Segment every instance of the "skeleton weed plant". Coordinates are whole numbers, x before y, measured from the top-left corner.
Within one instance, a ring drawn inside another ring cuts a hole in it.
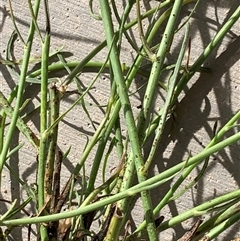
[[[5,65],[13,78],[17,79],[16,85],[8,95],[0,90],[0,174],[4,167],[23,187],[28,196],[22,200],[11,200],[8,210],[0,216],[0,240],[7,240],[12,230],[19,226],[28,226],[27,240],[32,240],[36,235],[40,241],[55,240],[59,241],[68,240],[140,240],[144,238],[152,241],[159,240],[159,233],[175,226],[188,219],[199,217],[191,229],[180,240],[211,240],[240,219],[239,205],[240,199],[240,189],[212,199],[167,220],[158,215],[164,207],[185,193],[201,178],[208,167],[209,156],[233,144],[240,140],[240,134],[236,133],[226,137],[226,132],[235,127],[240,116],[239,111],[219,130],[214,126],[212,141],[200,152],[152,177],[149,173],[149,169],[153,162],[167,122],[171,119],[177,118],[174,114],[177,102],[186,85],[196,72],[208,70],[202,66],[240,17],[240,6],[229,17],[192,65],[185,61],[186,53],[190,51],[190,22],[200,0],[170,0],[160,1],[156,6],[145,12],[141,11],[139,0],[127,2],[120,15],[115,1],[99,0],[100,14],[93,13],[93,1],[89,1],[91,16],[102,22],[106,39],[80,61],[71,62],[64,58],[61,51],[50,52],[51,42],[51,14],[47,0],[28,1],[31,21],[27,38],[23,37],[16,20],[10,0],[8,6],[15,30],[9,40],[5,58],[1,60],[1,65]],[[93,136],[89,137],[83,152],[78,154],[79,160],[67,182],[61,183],[61,166],[71,150],[63,153],[58,146],[59,125],[63,120],[77,105],[81,105],[83,110],[93,124],[95,119],[88,111],[85,98],[93,87],[98,88],[97,83],[98,77],[104,72],[109,72],[110,90],[107,104],[104,108],[104,117],[96,128]],[[37,153],[37,174],[35,187],[22,180],[20,174],[14,172],[8,162],[11,155],[22,150],[22,143],[12,149],[11,141],[17,130],[25,136]],[[20,110],[26,105],[23,95],[29,84],[40,86],[40,105],[34,110],[39,112],[40,133],[29,127]],[[142,103],[138,113],[134,113],[129,94],[129,90],[138,74],[148,80],[140,91],[144,91]],[[128,219],[137,194],[139,194],[143,206],[144,220],[130,233],[131,224]],[[120,162],[111,175],[98,186],[96,179],[101,165],[106,165],[114,150]],[[170,65],[166,64],[166,54],[171,51],[172,42],[176,41],[176,35],[182,29],[184,35],[176,61]],[[65,112],[61,112],[61,105],[68,88],[75,82],[79,97]],[[157,205],[153,206],[151,190],[171,180],[171,187]],[[135,58],[129,66],[121,61],[122,43],[126,38],[135,53]],[[40,39],[42,49],[39,69],[32,68],[32,44]],[[97,73],[87,88],[83,89],[79,78],[88,66]],[[22,61],[12,58],[13,45],[19,38],[23,52]],[[183,188],[183,183],[193,170],[204,162],[201,171],[194,181]],[[163,105],[157,112],[153,109],[156,91],[162,92],[165,97]],[[191,6],[192,10],[185,22],[180,26],[180,15],[186,4]],[[41,6],[44,11],[46,19],[44,32],[40,31],[38,13]],[[129,33],[133,28],[137,29],[142,44],[139,49]],[[104,47],[109,50],[106,59],[97,62],[93,59]],[[91,155],[95,156],[88,178],[85,173],[85,165]],[[163,36],[155,47],[152,43],[161,30]],[[99,226],[97,231],[93,231],[92,224],[96,214]],[[150,141],[151,147],[147,156],[143,156],[143,150]],[[67,71],[66,77],[59,79],[56,75],[61,70]],[[151,19],[147,29],[143,30],[143,21],[147,18]],[[75,186],[81,176],[81,191],[76,191]],[[208,220],[202,221],[201,216],[208,213],[212,214]],[[124,122],[128,131],[125,137],[121,131]],[[58,62],[52,63],[48,60],[54,55],[58,57]],[[132,9],[136,9],[135,19],[131,18]],[[147,59],[150,69],[143,68]],[[31,204],[32,209],[28,213],[25,209]],[[36,223],[35,234],[31,231]],[[3,204],[8,200],[1,200]],[[0,81],[6,82],[7,78]],[[62,211],[65,204],[66,210]],[[16,218],[21,214],[21,218]]]

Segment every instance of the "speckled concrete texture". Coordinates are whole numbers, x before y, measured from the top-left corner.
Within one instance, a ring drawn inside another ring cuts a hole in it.
[[[240,108],[240,19],[209,58],[204,65],[211,69],[211,73],[200,73],[195,75],[180,99],[176,111],[176,123],[167,123],[167,128],[171,128],[171,136],[165,136],[159,146],[155,161],[148,174],[153,175],[162,171],[185,159],[189,154],[194,155],[201,151],[210,141],[214,124],[217,120],[218,127],[223,126]],[[52,38],[51,47],[52,51],[63,47],[64,55],[68,60],[82,60],[91,50],[105,39],[103,27],[101,21],[94,20],[90,15],[88,1],[83,0],[75,1],[49,0],[52,29]],[[236,143],[230,147],[210,157],[209,167],[200,182],[192,189],[175,202],[171,202],[161,213],[167,219],[216,196],[238,189],[240,185],[240,143]],[[201,1],[191,22],[190,28],[192,41],[191,46],[190,63],[196,59],[222,25],[239,5],[239,0],[216,0],[214,1]],[[64,166],[62,176],[63,180],[67,180],[82,152],[86,142],[86,134],[90,139],[94,132],[80,105],[66,116],[60,126],[59,145],[62,151],[66,151],[71,145],[71,151]],[[36,175],[36,152],[31,146],[25,145],[20,153],[12,156],[8,162],[16,172],[20,173],[23,180],[32,183]],[[102,120],[103,112],[95,106],[106,104],[109,87],[108,76],[103,74],[98,80],[97,87],[91,91],[92,96],[87,97],[87,101],[92,104],[89,108],[90,115],[94,113],[96,125]],[[13,30],[13,26],[9,14],[7,0],[1,0],[0,11],[0,56],[5,57],[7,42]],[[13,0],[12,3],[18,26],[25,39],[27,35],[30,18],[27,1],[19,0]],[[3,181],[1,189],[1,196],[9,200],[21,199],[23,190],[16,180],[5,171],[3,175]],[[12,78],[6,66],[0,64],[0,89],[7,94],[15,85],[16,79]],[[159,240],[175,240],[180,237],[191,227],[191,223],[185,221],[182,225],[162,233]],[[24,111],[26,112],[39,102],[39,86],[31,85],[25,94],[24,99],[31,98],[31,101]],[[228,241],[240,235],[240,222],[221,235],[216,241]],[[143,219],[141,201],[137,199],[131,218],[133,227],[137,226]],[[166,184],[152,191],[153,198],[153,206],[157,205],[159,201],[170,187],[171,183]],[[121,58],[123,62],[130,64],[134,57],[129,45],[126,41]],[[167,57],[169,64],[178,54],[181,41],[175,41]],[[13,240],[26,240],[26,228],[17,228],[13,234]],[[60,111],[65,111],[78,96],[73,94],[65,99]],[[38,117],[33,115],[28,121],[28,125],[38,132],[39,127]],[[80,78],[86,87],[91,81],[93,74],[83,73]],[[141,93],[133,96],[131,100],[135,109],[141,103],[142,98]],[[33,47],[33,55],[38,57],[41,53],[41,43],[37,40]],[[142,12],[158,2],[143,0],[142,5]],[[12,142],[12,147],[16,146],[20,141],[24,141],[24,137],[17,133]],[[44,30],[45,16],[40,10],[39,21],[41,30]],[[193,5],[185,6],[181,18],[183,22]],[[107,173],[118,163],[117,156],[113,155]],[[95,60],[101,60],[106,58],[107,50],[105,49],[96,56]],[[136,28],[136,32],[132,32],[132,39],[140,46],[139,35]],[[22,53],[17,43],[14,51],[16,58],[20,58]],[[5,203],[0,203],[0,215],[6,211],[8,207]],[[201,167],[191,174],[188,181],[194,180]],[[120,12],[126,4],[125,0],[117,2]],[[90,156],[89,160],[86,164],[86,171],[90,167],[94,156]],[[136,89],[142,84],[141,80],[135,80]],[[177,34],[179,40],[183,39],[183,31]],[[240,130],[236,128],[228,131],[232,134]],[[159,105],[155,107],[159,110],[161,99]],[[149,151],[146,146],[145,153]],[[160,100],[161,94],[157,93]]]

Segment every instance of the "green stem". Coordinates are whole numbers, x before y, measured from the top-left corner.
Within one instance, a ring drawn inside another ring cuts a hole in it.
[[[142,171],[144,164],[142,155],[136,127],[132,110],[127,91],[127,89],[124,78],[118,53],[118,50],[116,42],[111,42],[114,38],[114,33],[109,4],[106,0],[100,0],[100,4],[102,13],[104,28],[106,33],[106,37],[108,48],[111,50],[110,55],[110,59],[116,82],[119,95],[127,126],[130,141],[132,150],[134,155],[134,161],[136,166],[139,182],[146,180],[145,175]],[[152,206],[150,196],[148,191],[144,191],[146,192],[141,193],[142,197],[145,214],[148,221],[147,229],[148,231],[150,240],[158,240],[157,234],[155,230],[155,226],[154,219],[152,213]],[[112,240],[112,236],[110,238],[106,240]],[[112,50],[110,49],[112,45]]]
[[[22,102],[23,93],[24,91],[25,83],[28,67],[31,50],[32,46],[35,28],[33,20],[32,19],[29,31],[28,38],[26,42],[26,45],[24,49],[24,56],[21,71],[16,99],[16,103],[14,109],[13,115],[11,121],[8,132],[7,132],[4,144],[2,151],[0,155],[0,175],[1,177],[3,167],[6,160],[6,157],[12,140],[19,114],[19,110],[21,106]],[[40,2],[40,0],[36,0],[34,4],[34,9],[35,17],[37,18]]]
[[[18,116],[17,119],[16,125],[20,132],[22,132],[31,144],[37,149],[39,148],[39,140],[32,130],[25,124],[21,116]],[[0,92],[0,106],[2,106],[5,114],[9,117],[12,118],[14,114],[14,109],[10,104],[1,91]],[[3,132],[4,128],[4,120],[5,118],[3,114],[2,116],[2,120],[1,120],[3,124],[2,123],[1,129]],[[1,144],[2,146],[4,142],[0,142]],[[0,149],[1,151],[1,146]]]
[[[219,212],[213,216],[201,225],[198,229],[198,233],[195,238],[194,240],[199,240],[203,235],[204,234],[210,230],[214,229],[213,228],[218,226],[219,229],[219,226],[217,225],[220,225],[226,220],[233,216],[235,214],[239,213],[240,209],[240,207],[239,198],[231,202],[230,202],[224,210]]]
[[[240,212],[238,212],[234,214],[226,220],[220,224],[216,227],[214,228],[206,235],[209,239],[206,240],[211,240],[217,237],[218,237],[218,235],[225,231],[228,228],[235,223],[239,222],[240,218]]]
[[[160,142],[163,133],[167,118],[167,116],[169,113],[172,103],[172,102],[174,91],[179,73],[182,61],[184,56],[188,41],[189,35],[189,25],[187,25],[185,35],[179,55],[178,54],[178,59],[172,75],[171,77],[170,77],[168,90],[166,100],[162,108],[162,114],[160,118],[156,132],[149,155],[145,164],[145,170],[147,171],[149,168],[152,162]],[[173,13],[174,15],[175,17],[175,13]],[[165,57],[165,52],[164,55]]]
[[[105,47],[107,43],[106,40],[99,45],[81,61],[67,77],[65,80],[63,84],[66,85],[68,85],[77,74],[81,72],[81,71],[88,62]],[[170,4],[174,0],[165,0],[160,6],[151,9],[141,16],[143,20],[145,18],[154,13],[157,9],[160,9],[165,7]],[[136,19],[127,24],[126,25],[124,28],[127,29],[131,28],[133,26],[137,23],[137,19]],[[188,1],[196,1],[194,0],[185,0]]]
[[[76,216],[91,212],[104,206],[108,205],[117,201],[136,194],[145,190],[149,190],[155,188],[164,183],[172,176],[181,170],[185,166],[189,166],[195,163],[199,162],[203,159],[224,148],[240,140],[240,133],[237,133],[219,143],[211,147],[195,156],[190,158],[187,163],[185,162],[180,163],[173,167],[153,177],[126,190],[102,200],[92,203],[84,207],[81,207],[75,210],[57,214],[43,216],[37,217],[8,220],[0,220],[0,226],[4,225],[9,226],[23,225],[37,223],[43,223]],[[174,217],[169,224],[166,222],[159,227],[165,230],[168,226],[172,226],[180,222],[189,218],[198,211],[198,212],[212,208],[220,204],[239,197],[240,193],[240,189],[216,198],[197,207],[186,212],[180,216]]]
[[[135,170],[134,169],[134,156],[132,151],[126,161],[125,167],[122,185],[121,190],[127,190],[132,184],[133,179]],[[141,50],[142,52],[138,54],[127,74],[126,79],[127,86],[129,87],[136,75],[139,69],[142,62],[143,56],[143,50]],[[127,218],[127,211],[129,208],[129,202],[130,202],[129,198],[120,201],[117,205],[120,210],[124,210],[126,215],[125,215],[123,219],[118,219],[118,221],[117,222],[113,221],[115,224],[114,229],[111,231],[117,236],[125,219]],[[159,17],[159,19],[154,25],[152,29],[147,38],[147,42],[150,43],[163,23],[169,16],[171,12],[171,8],[167,10]],[[116,113],[118,113],[120,108],[119,102],[117,102],[115,106],[114,111]],[[163,1],[165,2],[161,3],[160,8],[167,6],[171,1]],[[192,1],[187,0],[182,4],[186,4],[192,2]],[[156,10],[156,8],[148,11],[149,12],[154,13]],[[141,15],[142,19],[146,15]],[[116,218],[115,217],[114,215],[112,219]],[[137,24],[137,19],[136,22]],[[127,25],[126,28],[128,27]]]
[[[45,175],[45,196],[53,194],[52,193],[52,189],[56,187],[52,186],[55,157],[56,155],[57,140],[58,134],[58,125],[57,125],[50,131],[49,136],[49,147],[47,153],[47,157]],[[60,93],[56,86],[54,84],[52,87],[51,85],[49,92],[50,116],[50,125],[54,123],[59,116],[60,100]]]
[[[40,120],[40,146],[39,150],[38,171],[37,179],[38,187],[38,211],[44,215],[46,211],[41,209],[45,208],[44,207],[46,198],[45,188],[45,173],[47,156],[49,149],[49,134],[45,134],[48,127],[48,117],[47,119],[48,111],[48,67],[50,44],[50,24],[48,6],[47,0],[44,0],[46,20],[46,33],[42,49],[41,75],[41,97]],[[41,241],[48,241],[49,239],[47,230],[47,226],[41,224],[40,229]]]
[[[111,100],[110,100],[108,105],[108,109],[104,119],[104,125],[100,125],[102,126],[101,131],[102,129],[102,134],[99,139],[99,143],[95,156],[93,165],[88,182],[87,192],[86,193],[87,195],[93,191],[96,178],[97,178],[97,173],[99,172],[99,168],[104,150],[105,150],[106,144],[108,140],[110,133],[111,133],[113,124],[108,122],[107,121],[109,117],[112,106]],[[104,126],[104,130],[103,128]]]
[[[226,35],[227,33],[240,17],[240,6],[239,6],[224,25],[221,28],[213,39],[204,50],[202,53],[188,71],[190,73],[184,73],[178,84],[174,94],[174,100],[176,100],[177,99],[179,94],[183,89],[191,78],[197,71],[209,56],[213,51],[220,43]]]
[[[167,25],[164,31],[162,40],[159,47],[158,52],[153,63],[151,70],[150,76],[144,97],[143,106],[142,110],[140,114],[138,126],[139,133],[142,133],[141,136],[142,141],[144,138],[143,134],[145,130],[149,120],[150,114],[150,109],[153,103],[153,99],[156,91],[159,79],[163,66],[163,64],[165,60],[165,56],[171,45],[174,33],[175,27],[183,2],[183,0],[177,0],[179,1],[175,1],[171,11]],[[169,14],[170,9],[167,11],[169,12],[165,14]]]
[[[156,207],[154,210],[154,215],[157,215],[161,210],[169,201],[175,192],[181,184],[186,178],[189,174],[198,164],[198,162],[196,162],[191,165],[190,165],[186,168],[178,179],[170,189],[165,195],[164,197]],[[216,135],[214,133],[214,137],[206,147],[205,149],[212,147],[217,144],[220,140],[226,133],[240,118],[240,111],[239,111],[226,123]],[[146,221],[143,221],[135,231],[133,235],[135,236],[137,235],[139,236],[138,232],[142,230],[146,225]]]

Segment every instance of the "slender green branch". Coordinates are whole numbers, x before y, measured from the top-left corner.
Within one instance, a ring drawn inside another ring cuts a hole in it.
[[[12,7],[11,0],[8,0],[9,6],[11,17],[14,27],[15,30],[20,40],[23,44],[25,47],[26,45],[26,44],[17,26],[14,15]]]
[[[121,190],[126,190],[130,187],[131,187],[134,176],[134,156],[132,151],[126,161],[126,162],[123,179]],[[127,87],[129,87],[135,77],[138,70],[139,69],[143,59],[143,52],[138,54],[133,63],[131,68],[130,68],[126,77],[126,83]],[[168,18],[171,12],[171,8],[167,10],[158,18],[158,20],[154,25],[149,34],[147,38],[147,42],[149,43],[152,41],[158,30],[166,19]],[[122,210],[126,210],[126,213],[128,213],[130,205],[129,204],[129,198],[126,198],[117,203],[119,209]],[[117,222],[113,221],[115,224],[114,228],[111,232],[117,235],[117,234],[120,230],[122,226],[121,226],[126,218],[127,214],[120,220],[119,218]],[[114,109],[115,113],[118,113],[120,108],[120,104],[121,103],[117,102]],[[160,8],[163,7],[167,6],[170,2],[166,1],[160,5]],[[150,9],[151,13],[155,13],[156,9]],[[184,4],[191,2],[192,1],[184,1],[183,5]],[[166,6],[165,3],[169,3]],[[112,219],[116,218],[114,216]]]
[[[209,213],[214,212],[214,211],[219,208],[217,206],[229,201],[230,199],[230,202],[236,198],[238,197],[234,195],[237,193],[233,192],[216,198],[204,203],[185,212],[162,223],[159,227],[159,231],[161,231],[165,230],[170,227],[172,227],[177,224],[182,222],[192,217],[196,217]],[[237,213],[237,217],[239,218],[240,217],[239,215],[240,213]],[[225,207],[221,208],[224,209]],[[227,222],[222,222],[225,223]]]
[[[55,187],[54,187],[52,182],[53,178],[54,165],[56,154],[57,141],[58,133],[58,125],[57,125],[52,129],[49,134],[49,146],[47,152],[46,170],[45,173],[45,196],[50,195],[51,195],[52,191]],[[60,97],[61,95],[55,84],[54,84],[50,87],[49,92],[50,112],[49,117],[50,115],[50,125],[54,123],[59,116],[60,101]]]
[[[32,130],[24,123],[23,119],[19,116],[18,116],[17,120],[16,125],[20,132],[21,132],[25,135],[28,140],[34,147],[38,148],[39,146],[39,140],[38,138]],[[11,118],[13,117],[14,109],[9,103],[8,101],[5,97],[1,91],[0,92],[0,107],[1,105],[3,109],[7,116]],[[4,120],[3,118],[2,121]],[[3,142],[2,143],[3,145]]]
[[[47,156],[49,152],[49,134],[46,135],[46,131],[48,126],[48,117],[47,119],[48,111],[48,67],[50,44],[50,36],[51,38],[50,31],[51,33],[50,26],[49,15],[48,4],[47,0],[44,1],[46,20],[46,31],[42,49],[41,75],[41,97],[40,120],[40,146],[39,150],[38,169],[38,174],[37,178],[38,182],[38,212],[44,214],[46,210],[43,210],[47,197],[45,191],[45,177],[46,164]],[[40,224],[40,233],[42,241],[48,241],[48,235],[46,226]]]
[[[221,225],[221,227],[223,227],[222,224],[224,221],[230,218],[234,215],[240,212],[240,207],[239,198],[235,200],[234,200],[223,210],[219,212],[211,217],[199,227],[198,232],[198,233],[195,238],[197,240],[199,240],[203,235],[204,234],[215,227],[219,225]],[[222,230],[225,231],[226,229]]]
[[[32,2],[29,0],[28,1],[28,5],[32,19],[33,22],[35,27],[35,30],[39,36],[42,43],[44,42],[43,38],[40,31],[37,21],[37,18],[33,9]]]
[[[168,178],[172,176],[181,170],[185,166],[187,167],[195,163],[199,163],[205,158],[222,149],[240,140],[240,133],[236,133],[222,141],[191,158],[186,162],[182,162],[171,168],[132,187],[126,190],[102,200],[77,209],[72,211],[68,211],[63,213],[51,215],[42,216],[38,217],[26,218],[11,220],[0,221],[0,226],[5,225],[23,225],[31,223],[41,223],[63,219],[79,215],[90,212],[99,208],[115,202],[119,200],[127,197],[132,196],[145,190],[149,190],[155,188],[169,180]],[[217,205],[239,197],[240,193],[240,190],[236,190],[212,200],[197,207],[185,213],[179,218],[174,218],[170,225],[174,225],[175,223],[179,223],[179,219],[184,220],[191,216],[193,212],[202,210],[206,210],[214,207]],[[161,229],[163,228],[167,228],[168,223],[164,223],[164,225],[161,225]]]
[[[228,20],[217,33],[215,36],[195,62],[190,68],[188,73],[184,73],[178,84],[174,94],[174,99],[176,100],[177,99],[179,94],[186,85],[187,83],[209,56],[215,49],[220,43],[227,33],[240,17],[240,5],[231,16]]]
[[[72,72],[68,75],[63,84],[66,85],[68,85],[77,74],[81,72],[82,68],[98,53],[106,46],[107,42],[105,41],[100,44],[92,51],[76,66]],[[143,20],[145,18],[146,18],[151,15],[157,10],[155,9],[160,9],[165,7],[169,5],[174,0],[166,0],[160,6],[151,9],[141,16]],[[132,21],[125,26],[123,27],[126,29],[128,29],[137,24],[137,19]],[[189,2],[194,1],[196,0],[186,0],[186,2]]]
[[[155,55],[150,48],[145,37],[143,32],[142,21],[140,15],[141,17],[140,4],[140,0],[136,0],[137,19],[138,23],[138,29],[139,33],[143,48],[146,53],[148,57],[151,61],[155,61],[156,59]]]
[[[54,224],[67,228],[64,232],[65,239],[73,240],[85,234],[106,241],[119,240],[120,231],[126,223],[136,199],[140,193],[144,211],[144,220],[129,237],[126,230],[125,241],[141,240],[147,232],[148,240],[158,241],[158,233],[175,226],[188,219],[211,213],[211,217],[199,227],[195,239],[200,238],[208,231],[208,240],[215,238],[227,227],[240,220],[239,209],[240,190],[233,191],[190,209],[160,224],[156,216],[166,204],[182,195],[194,183],[201,177],[206,169],[209,157],[215,153],[240,141],[240,132],[225,138],[227,131],[240,126],[236,123],[240,118],[240,111],[235,114],[200,153],[184,161],[180,160],[176,165],[152,177],[148,177],[148,171],[154,157],[169,115],[174,108],[179,95],[196,71],[202,70],[201,66],[240,17],[240,7],[236,6],[236,10],[193,64],[186,67],[182,65],[183,55],[187,45],[189,27],[187,29],[177,61],[168,66],[164,65],[165,57],[171,46],[174,36],[191,18],[200,0],[165,0],[141,15],[139,0],[129,0],[124,7],[122,16],[115,2],[100,0],[100,14],[96,15],[93,9],[94,0],[89,0],[91,14],[103,22],[106,40],[77,62],[67,61],[58,53],[60,63],[49,64],[49,58],[61,50],[49,53],[51,35],[48,0],[43,1],[46,19],[45,38],[38,27],[38,12],[41,0],[28,0],[31,22],[27,41],[23,40],[17,26],[10,0],[8,0],[15,30],[8,41],[6,59],[0,58],[0,64],[5,64],[13,78],[17,79],[17,86],[7,97],[0,91],[0,177],[4,165],[22,186],[29,197],[19,207],[15,200],[0,219],[0,226],[7,226],[5,234],[0,227],[0,239],[6,239],[9,230],[16,226],[37,224],[38,240],[45,241],[62,240],[61,234],[51,238],[51,234],[59,231]],[[86,141],[86,145],[67,183],[60,195],[60,173],[62,161],[67,157],[71,147],[63,154],[56,155],[55,150],[57,145],[58,125],[69,112],[80,103],[94,129],[94,135]],[[27,137],[28,141],[39,151],[38,160],[36,187],[25,183],[6,162],[9,157],[19,152],[24,143],[20,142],[9,151],[11,141],[16,127]],[[91,117],[84,99],[90,92],[102,72],[108,72],[110,77],[111,93],[105,106],[100,108],[106,108],[104,118],[98,126]],[[29,115],[29,111],[20,117],[21,111],[26,109],[27,101],[22,100],[27,82],[31,84],[40,84],[41,90],[39,94],[41,102],[33,111],[40,109],[40,141],[24,121]],[[59,115],[59,107],[68,86],[73,80],[76,81],[79,97],[63,114]],[[149,191],[175,178],[177,174],[179,177],[160,201],[154,209]],[[123,49],[122,43],[127,40],[130,44],[136,57],[129,66],[119,60]],[[36,206],[36,216],[23,218],[15,220],[13,215],[18,214],[28,202]],[[109,179],[105,178],[109,155],[112,154],[113,147],[117,149],[116,170]],[[193,169],[204,162],[203,168],[196,179],[177,193],[175,193]],[[153,108],[156,91],[165,91],[166,100],[155,118]],[[196,2],[190,13],[176,31],[176,26],[181,8],[186,4]],[[129,99],[139,91],[143,97],[138,117],[133,116],[133,107]],[[35,32],[40,36],[42,47],[42,56],[30,57]],[[79,75],[83,72],[97,72],[96,76],[83,92]],[[23,58],[15,59],[13,51],[17,34],[25,46]],[[93,232],[88,228],[93,220],[93,215],[100,211],[97,219],[103,218],[99,233],[94,236]],[[130,33],[134,25],[138,26],[142,46],[139,50]],[[108,55],[105,62],[91,61],[106,45],[108,49]],[[131,88],[138,74],[147,78],[146,82],[133,93]],[[61,70],[68,71],[65,78],[61,84],[58,78],[48,78],[49,74]],[[152,144],[149,155],[143,158],[143,150],[155,130]],[[163,27],[165,29],[160,43],[153,47],[152,41]],[[100,170],[103,163],[103,184],[97,187],[96,178]],[[89,156],[94,156],[94,162],[91,169],[85,170]],[[137,11],[137,18],[127,23],[132,14],[134,3]],[[143,31],[142,22],[146,18],[150,19],[147,29]],[[163,81],[165,74],[172,73],[168,85]],[[31,63],[42,66],[37,70],[28,70]],[[76,190],[75,181],[80,178],[80,189]],[[61,212],[63,205],[67,201],[68,211]],[[126,123],[127,129],[126,138],[121,132]],[[143,66],[144,56],[152,62]],[[137,174],[138,182],[135,186],[133,181]],[[53,82],[54,88],[49,89],[49,84]],[[113,20],[117,19],[118,27]],[[167,20],[166,27],[162,23]],[[161,14],[156,19],[156,13]],[[146,91],[142,95],[146,85]]]
[[[149,78],[147,87],[145,92],[143,104],[142,111],[139,118],[138,127],[139,133],[143,133],[141,135],[141,139],[145,139],[143,135],[149,120],[150,114],[150,109],[152,105],[154,96],[156,91],[159,79],[163,66],[164,60],[165,60],[165,56],[171,45],[174,33],[175,27],[183,2],[183,0],[178,0],[176,1],[175,1],[170,14],[167,25],[164,31],[162,40],[159,47],[156,57],[155,61],[154,61],[151,69],[150,78]]]
[[[32,20],[29,31],[28,37],[26,42],[26,46],[24,49],[24,56],[21,71],[16,99],[16,103],[14,109],[14,110],[9,128],[8,132],[7,132],[6,136],[0,157],[0,177],[2,172],[2,171],[6,158],[13,135],[15,129],[19,114],[19,110],[22,104],[23,93],[24,91],[25,83],[28,67],[31,50],[32,46],[35,28],[33,20]],[[40,0],[36,0],[34,6],[34,10],[35,16],[37,19],[40,2]]]
[[[118,54],[118,50],[117,45],[114,41],[112,44],[112,39],[114,39],[114,33],[110,10],[109,3],[104,0],[100,0],[100,3],[103,20],[104,27],[106,34],[107,44],[110,50],[112,45],[112,50],[110,53],[110,59],[115,78],[117,84],[117,88],[121,103],[122,108],[124,112],[124,116],[126,121],[131,147],[133,152],[135,165],[137,170],[139,182],[145,181],[145,174],[141,172],[144,164],[142,155],[136,127],[132,110],[128,95],[126,86],[122,71],[120,60]],[[146,217],[148,224],[147,228],[149,235],[150,240],[158,240],[158,238],[155,230],[155,226],[154,219],[152,213],[152,206],[150,196],[148,191],[144,191],[146,192],[141,193],[143,202],[144,209]],[[112,237],[109,237],[109,241],[113,239]]]
[[[169,113],[170,109],[172,105],[172,102],[174,91],[177,81],[178,76],[185,52],[187,46],[189,35],[189,25],[187,25],[185,35],[180,52],[178,56],[178,59],[172,75],[171,77],[170,77],[168,90],[166,100],[162,108],[162,114],[160,118],[155,137],[152,143],[153,143],[145,165],[146,172],[149,168],[151,164],[156,152],[163,133],[167,118],[167,116]]]

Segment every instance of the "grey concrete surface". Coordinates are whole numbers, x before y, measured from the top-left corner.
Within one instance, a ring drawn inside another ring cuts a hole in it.
[[[150,175],[160,172],[186,158],[189,152],[193,155],[198,153],[209,142],[214,122],[218,120],[218,127],[222,126],[240,109],[240,21],[238,21],[224,39],[222,43],[204,65],[211,69],[213,73],[202,73],[195,76],[191,81],[177,107],[177,121],[172,125],[168,124],[167,128],[171,128],[171,136],[165,136],[159,147],[156,160],[150,171]],[[103,28],[100,21],[93,20],[89,13],[88,1],[81,0],[77,1],[71,0],[67,1],[57,0],[49,2],[50,6],[52,29],[52,50],[62,47],[66,57],[73,60],[80,60],[105,38]],[[198,185],[176,202],[172,202],[161,213],[167,219],[216,196],[240,188],[240,169],[239,142],[211,157],[208,169],[204,177]],[[213,1],[201,1],[195,15],[191,21],[191,29],[192,45],[190,62],[196,59],[203,49],[232,12],[239,4],[239,0],[218,0]],[[79,158],[86,142],[86,134],[90,139],[93,134],[94,130],[86,119],[81,107],[77,107],[68,115],[64,119],[60,126],[59,146],[65,152],[71,145],[71,151],[64,168],[62,178],[66,180]],[[25,145],[21,152],[11,157],[9,163],[15,171],[21,173],[22,178],[29,183],[35,181],[36,159],[36,152],[31,146]],[[6,45],[13,29],[8,10],[8,4],[6,0],[1,0],[0,11],[0,55],[5,57]],[[27,1],[14,1],[12,3],[18,26],[21,32],[26,38],[30,19]],[[17,182],[4,171],[3,176],[3,181],[0,194],[8,200],[21,199],[23,191]],[[88,100],[92,103],[102,105],[106,103],[109,86],[107,75],[102,75]],[[0,65],[0,89],[5,93],[9,93],[9,89],[13,88],[16,80],[12,78],[5,66]],[[185,221],[182,225],[162,233],[159,240],[169,241],[178,238],[192,225]],[[31,98],[32,102],[26,107],[26,111],[39,102],[39,88],[35,85],[29,86],[24,98]],[[133,210],[131,219],[133,228],[144,218],[141,203],[138,199]],[[216,241],[230,240],[240,235],[240,222],[221,235]],[[153,206],[157,204],[172,183],[167,184],[151,192],[154,198]],[[126,41],[121,60],[129,64],[133,60],[134,54]],[[26,240],[26,228],[17,228],[13,235],[13,240]],[[89,109],[90,113],[94,114],[95,122],[99,124],[103,116],[102,111],[92,105]],[[175,60],[179,50],[179,42],[176,40],[168,56],[168,61]],[[61,111],[65,110],[78,96],[72,95],[65,99]],[[37,116],[32,116],[28,123],[32,128],[38,131],[39,125]],[[90,83],[92,75],[85,73],[80,78],[86,86]],[[33,48],[35,57],[41,54],[40,42],[36,41]],[[133,105],[137,106],[141,103],[142,97],[140,93],[132,98]],[[142,11],[149,8],[156,1],[142,1]],[[20,135],[16,135],[12,143],[12,147],[25,139]],[[117,156],[111,156],[111,164],[108,168],[109,173],[116,164]],[[181,17],[183,21],[190,12],[191,6],[185,8]],[[42,12],[40,12],[39,21],[42,30],[44,25],[45,19]],[[95,58],[99,60],[106,57],[108,51],[104,50]],[[16,58],[20,57],[22,53],[20,48],[16,44],[15,51]],[[131,33],[136,42],[140,45],[138,31]],[[5,212],[8,206],[0,202],[0,213]],[[123,1],[116,1],[120,11],[127,2]],[[91,164],[93,155],[87,163],[86,170]],[[136,80],[135,85],[137,89],[141,80]],[[232,134],[240,129],[229,130]],[[178,35],[181,40],[183,35],[181,31]],[[196,176],[196,172],[191,174],[192,179]],[[149,152],[147,147],[144,152]]]

